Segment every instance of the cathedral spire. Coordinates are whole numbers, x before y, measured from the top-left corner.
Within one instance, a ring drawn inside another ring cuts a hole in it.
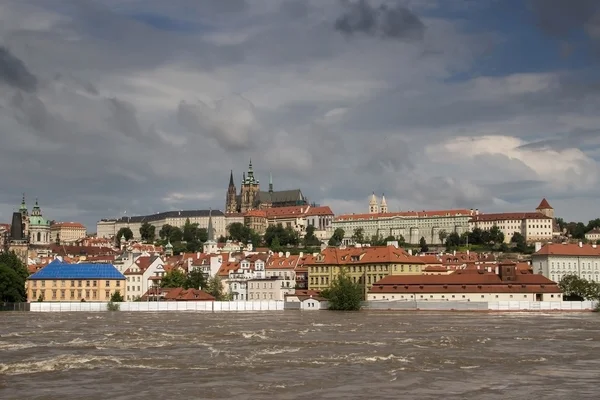
[[[209,210],[208,229],[208,240],[206,241],[213,242],[214,242],[214,232],[212,218],[212,209]]]
[[[232,186],[234,186],[233,171],[231,170],[230,175],[230,179],[229,184],[230,188]]]
[[[269,193],[273,193],[273,181],[272,174],[270,171],[269,176]]]
[[[22,201],[20,207],[20,211],[27,211],[26,203],[25,198],[25,193],[23,193],[22,197]]]

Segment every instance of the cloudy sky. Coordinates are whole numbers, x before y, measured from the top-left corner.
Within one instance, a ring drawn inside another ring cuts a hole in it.
[[[174,209],[223,209],[230,168],[238,185],[250,157],[265,188],[271,170],[276,189],[301,188],[311,201],[331,206],[335,213],[366,211],[370,192],[385,193],[391,211],[474,207],[486,212],[534,209],[545,196],[561,217],[586,221],[599,215],[600,105],[600,2],[596,0],[404,0],[383,2],[375,0],[4,0],[0,1],[0,219],[7,223],[25,191],[29,205],[37,196],[48,219],[82,221],[93,232],[98,218],[152,213]]]

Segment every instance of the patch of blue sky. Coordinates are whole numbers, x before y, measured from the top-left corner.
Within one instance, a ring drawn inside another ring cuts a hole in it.
[[[475,60],[470,69],[461,71],[446,79],[447,82],[458,82],[481,76],[505,76],[517,73],[529,73],[588,68],[593,56],[590,52],[590,42],[583,29],[573,31],[566,37],[558,38],[549,36],[539,29],[531,12],[522,1],[489,2],[489,7],[479,7],[458,9],[454,8],[446,10],[442,8],[435,10],[436,16],[461,20],[464,32],[471,34],[491,34],[499,39],[491,39],[489,50]]]

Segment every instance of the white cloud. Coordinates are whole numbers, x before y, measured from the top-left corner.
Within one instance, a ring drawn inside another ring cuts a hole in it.
[[[472,32],[463,20],[443,16],[449,4],[441,0],[405,2],[426,26],[423,40],[410,42],[366,36],[344,36],[333,28],[343,9],[339,1],[276,2],[265,0],[216,2],[140,0],[70,1],[22,0],[0,4],[0,43],[37,78],[37,90],[26,92],[15,86],[14,76],[0,76],[0,132],[7,132],[0,147],[0,168],[11,173],[4,175],[0,214],[5,220],[23,193],[42,196],[49,218],[68,218],[63,205],[89,226],[99,218],[120,214],[124,203],[132,214],[154,213],[172,205],[178,208],[222,208],[231,168],[238,179],[251,157],[263,184],[272,170],[277,190],[299,187],[313,201],[330,205],[335,212],[366,212],[370,191],[385,192],[390,209],[404,210],[455,207],[493,209],[520,207],[546,195],[566,199],[584,195],[597,196],[599,146],[597,133],[600,93],[577,71],[530,71],[489,77],[477,67],[504,42],[507,32]],[[192,26],[181,31],[131,17],[141,10]],[[563,209],[568,219],[595,213],[588,205],[574,210]]]

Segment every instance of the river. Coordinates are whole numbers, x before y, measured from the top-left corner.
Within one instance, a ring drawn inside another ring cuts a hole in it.
[[[287,311],[266,313],[30,313],[0,313],[0,399],[119,399],[271,399],[479,399],[597,399],[600,382],[600,315],[595,313],[498,313],[364,312],[352,313]]]

